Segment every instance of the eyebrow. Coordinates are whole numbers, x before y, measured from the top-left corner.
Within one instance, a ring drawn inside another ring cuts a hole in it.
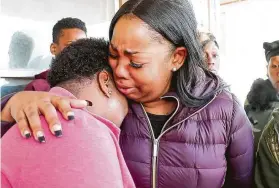
[[[132,55],[137,54],[142,52],[134,51],[133,51],[129,49],[125,49],[124,52],[124,53],[128,55]],[[117,47],[116,47],[112,44],[110,44],[111,48],[115,51],[118,51]]]

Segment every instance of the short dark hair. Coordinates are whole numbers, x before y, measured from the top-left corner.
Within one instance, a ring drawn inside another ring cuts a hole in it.
[[[275,56],[278,56],[279,54],[279,40],[269,43],[270,42],[265,42],[263,43],[263,47],[265,51],[265,54],[267,62],[269,63],[270,59]]]
[[[81,20],[77,18],[68,17],[60,20],[54,25],[52,33],[52,39],[54,43],[58,43],[61,32],[64,29],[72,29],[76,28],[81,30],[85,32],[86,35],[87,33],[87,29],[85,23]]]
[[[96,39],[98,38],[89,38],[87,39],[81,39],[71,44],[62,51],[52,62],[50,70],[48,74],[48,81],[51,87],[64,85],[70,82],[76,84],[76,83],[80,84],[85,83],[86,80],[93,80],[96,73],[101,72],[99,71],[106,70],[111,72],[108,61],[108,41],[102,38]]]
[[[188,53],[186,60],[182,67],[177,71],[175,73],[172,80],[172,87],[174,88],[183,104],[189,106],[199,106],[203,105],[214,97],[216,93],[224,88],[224,84],[220,78],[206,68],[200,43],[198,37],[197,24],[192,5],[189,0],[129,0],[120,7],[111,22],[109,33],[110,41],[112,37],[114,28],[119,18],[125,15],[133,15],[144,21],[151,29],[159,34],[173,45],[174,49],[177,47],[184,47],[187,49]],[[207,94],[200,96],[194,92],[194,89],[201,84],[205,87],[205,80],[210,81],[215,86],[211,88],[200,88],[202,90],[208,90]]]

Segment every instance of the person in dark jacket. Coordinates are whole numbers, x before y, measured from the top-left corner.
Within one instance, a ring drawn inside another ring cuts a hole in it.
[[[245,110],[250,120],[253,125],[254,136],[255,140],[255,151],[256,151],[259,139],[265,126],[271,118],[271,114],[274,109],[279,106],[278,92],[279,90],[279,41],[275,41],[271,43],[265,42],[263,45],[265,52],[266,59],[268,63],[267,67],[267,71],[268,79],[265,80],[260,78],[254,81],[252,85],[251,89],[248,94],[245,106]]]
[[[129,111],[121,126],[120,144],[125,160],[137,187],[146,188],[217,188],[224,187],[251,188],[253,168],[253,141],[252,128],[243,108],[234,95],[227,90],[221,79],[206,68],[201,47],[198,39],[197,24],[192,6],[189,0],[132,0],[123,4],[112,19],[109,32],[110,45],[109,50],[109,61],[117,88],[122,93],[129,99]],[[59,98],[43,92],[23,92],[17,94],[10,99],[2,111],[2,118],[8,121],[15,119],[21,132],[30,131],[36,136],[37,130],[44,131],[36,120],[39,106],[41,113],[45,116],[51,130],[53,129],[53,123],[59,124],[55,108],[60,109],[65,118],[72,108],[77,106],[78,101],[61,97]]]
[[[264,129],[261,137],[259,141],[258,150],[256,155],[255,178],[255,188],[278,188],[279,184],[279,109],[275,109],[272,113],[272,118],[270,122],[266,125]]]
[[[53,42],[50,46],[50,50],[51,54],[55,57],[56,56],[66,47],[74,41],[79,40],[77,39],[85,38],[87,35],[87,29],[85,23],[81,20],[77,18],[68,17],[60,20],[54,25],[52,33],[52,38]],[[47,70],[39,74],[35,75],[35,80],[30,83],[26,86],[24,90],[31,91],[48,91],[50,90],[50,86],[48,82],[47,81],[47,75],[49,71],[50,70]]]

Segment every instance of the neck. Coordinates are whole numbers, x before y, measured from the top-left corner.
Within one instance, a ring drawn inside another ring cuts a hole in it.
[[[81,90],[78,97],[79,99],[88,100],[92,102],[93,104],[93,106],[87,106],[86,108],[88,111],[112,122],[118,127],[120,127],[121,123],[115,119],[108,107],[109,103],[109,99],[105,96],[104,95],[97,85],[93,83],[91,87],[86,87]]]
[[[146,112],[157,115],[168,115],[172,113],[175,109],[177,105],[176,101],[172,100],[162,100],[164,99],[160,100],[159,98],[159,100],[147,103],[144,103],[143,105]]]

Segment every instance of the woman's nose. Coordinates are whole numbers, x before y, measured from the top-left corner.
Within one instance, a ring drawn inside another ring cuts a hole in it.
[[[125,60],[119,59],[117,65],[114,70],[113,70],[116,77],[121,78],[127,78],[129,74],[127,66],[125,62]]]
[[[209,54],[207,57],[207,63],[210,65],[214,65],[215,63],[215,61],[213,59]]]

